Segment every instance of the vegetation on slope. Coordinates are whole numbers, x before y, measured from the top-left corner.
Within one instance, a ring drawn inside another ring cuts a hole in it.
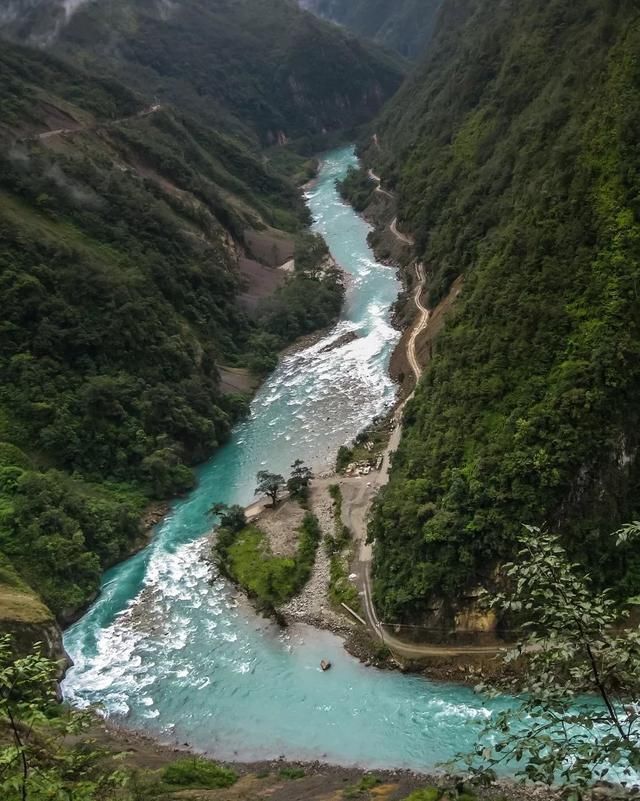
[[[0,293],[4,301],[0,342],[0,550],[58,616],[66,620],[97,592],[101,570],[126,555],[141,537],[137,519],[150,498],[164,498],[191,488],[194,481],[190,465],[205,458],[227,437],[234,419],[246,409],[246,399],[220,392],[218,365],[251,366],[259,373],[275,365],[278,350],[294,338],[336,318],[343,294],[338,271],[318,268],[326,256],[326,247],[304,232],[308,214],[296,189],[239,141],[164,107],[153,107],[110,79],[95,79],[48,55],[4,42],[0,56],[0,103],[6,112],[0,122]],[[245,230],[268,225],[286,230],[297,242],[297,270],[251,315],[239,300],[244,287],[236,263]],[[49,129],[66,128],[70,133],[40,138]]]
[[[419,59],[426,53],[435,30],[439,13],[443,0],[359,0],[299,0],[302,6],[325,18],[344,26],[358,35],[375,41],[409,59]]]
[[[343,199],[352,205],[357,212],[364,212],[373,200],[376,184],[365,169],[350,166],[344,178],[338,182],[338,189]]]
[[[143,91],[198,115],[211,124],[238,131],[270,144],[318,133],[346,129],[367,122],[397,88],[402,78],[402,69],[393,60],[300,9],[293,0],[195,0],[173,3],[114,0],[108,4],[89,3],[82,5],[64,25],[55,4],[35,0],[4,28],[24,40],[47,43],[61,53],[110,72]]]
[[[391,482],[379,498],[370,530],[375,540],[375,600],[385,620],[425,617],[436,597],[458,598],[473,585],[492,582],[496,565],[512,554],[522,523],[554,525],[572,554],[590,568],[597,583],[608,581],[622,594],[634,594],[640,585],[638,551],[613,549],[605,533],[640,512],[639,412],[640,374],[640,150],[640,61],[640,24],[637,5],[629,0],[500,4],[491,0],[476,0],[463,8],[450,4],[431,57],[390,106],[377,128],[382,149],[369,152],[388,183],[398,188],[401,226],[416,236],[418,256],[430,270],[431,304],[443,296],[457,275],[465,273],[465,285],[415,397],[407,409],[403,439],[394,461]]]

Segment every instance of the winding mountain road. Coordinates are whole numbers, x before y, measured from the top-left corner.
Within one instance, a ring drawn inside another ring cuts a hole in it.
[[[372,545],[367,542],[367,522],[372,503],[379,489],[388,483],[392,454],[396,451],[400,441],[402,414],[405,406],[413,396],[415,391],[397,408],[394,419],[395,424],[384,454],[383,466],[379,472],[363,478],[346,479],[340,482],[344,500],[343,507],[343,522],[352,532],[356,541],[359,545],[355,569],[358,576],[358,584],[365,619],[369,628],[395,655],[411,660],[427,657],[453,658],[463,656],[493,656],[501,650],[499,646],[450,646],[410,643],[399,639],[384,628],[376,613],[371,584],[371,567],[373,559]],[[430,311],[424,304],[422,298],[425,288],[426,278],[424,265],[416,261],[414,267],[417,282],[413,297],[418,314],[407,343],[407,357],[418,384],[423,371],[417,356],[417,339],[429,324]],[[392,234],[405,245],[412,247],[415,243],[411,237],[398,231],[396,217],[389,226]],[[381,188],[381,179],[370,169],[368,176],[378,184],[378,191],[392,198],[393,194]]]
[[[416,262],[414,266],[417,280],[417,284],[414,296],[414,302],[419,312],[419,317],[411,333],[407,347],[407,356],[411,367],[416,378],[416,385],[422,375],[422,369],[417,358],[417,349],[416,345],[418,336],[422,333],[429,323],[430,313],[429,309],[425,307],[422,301],[422,294],[425,287],[425,279],[424,264]]]
[[[400,241],[404,244],[408,246],[413,247],[415,243],[413,239],[408,235],[404,234],[398,230],[397,225],[397,217],[395,217],[390,225],[390,229],[393,235]]]
[[[395,217],[389,225],[391,232],[399,241],[412,248],[415,243],[414,240],[408,235],[404,234],[397,229],[397,217]],[[395,195],[391,192],[383,188],[381,178],[370,168],[368,172],[368,177],[377,184],[375,191],[392,200],[395,199]]]
[[[149,116],[162,110],[163,106],[159,104],[153,104],[132,115],[113,120],[105,121],[97,121],[91,124],[82,125],[80,124],[73,126],[42,132],[28,138],[28,141],[44,141],[51,138],[80,132],[88,130],[93,130],[104,127],[108,127],[124,123],[133,119],[139,119]]]
[[[377,184],[375,192],[383,195],[393,200],[395,198],[394,194],[389,191],[382,188],[381,183],[381,179],[376,175],[372,169],[369,169],[368,174],[371,180],[372,180]]]

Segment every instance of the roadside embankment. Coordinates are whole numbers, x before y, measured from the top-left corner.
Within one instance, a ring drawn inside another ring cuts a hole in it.
[[[496,641],[475,645],[420,642],[413,630],[411,638],[400,638],[399,633],[403,628],[383,624],[376,614],[370,577],[373,558],[372,546],[367,541],[367,525],[374,499],[378,492],[388,481],[392,456],[400,441],[404,408],[411,398],[424,369],[432,357],[435,340],[444,327],[446,316],[462,290],[464,280],[460,277],[452,286],[447,296],[433,309],[429,309],[426,300],[427,277],[425,266],[417,260],[410,261],[414,244],[413,238],[399,228],[394,194],[383,187],[381,178],[370,168],[367,177],[376,185],[363,215],[376,227],[369,239],[378,257],[389,258],[394,251],[388,247],[389,238],[395,241],[395,263],[399,268],[406,291],[400,299],[396,311],[396,322],[406,329],[391,358],[390,373],[400,386],[398,401],[393,417],[392,431],[382,457],[382,470],[370,472],[363,483],[361,476],[340,483],[344,498],[342,513],[344,522],[352,531],[356,545],[353,566],[369,632],[378,646],[371,651],[388,650],[404,668],[425,670],[431,676],[439,678],[473,680],[479,675],[503,673],[504,668],[499,652],[505,645]]]

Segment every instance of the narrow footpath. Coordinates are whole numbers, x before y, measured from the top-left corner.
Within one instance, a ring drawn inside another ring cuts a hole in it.
[[[371,567],[373,559],[372,545],[367,542],[367,524],[372,503],[379,489],[388,483],[392,454],[397,450],[401,436],[401,425],[404,408],[414,395],[415,390],[397,409],[394,416],[395,425],[384,454],[383,466],[379,472],[365,477],[347,478],[340,481],[343,497],[343,521],[351,530],[358,547],[355,571],[358,577],[357,583],[362,600],[364,616],[370,629],[395,655],[409,659],[419,659],[425,657],[454,657],[466,655],[494,655],[501,649],[497,646],[446,646],[409,643],[399,639],[383,629],[383,625],[378,617],[373,599],[371,580]],[[422,301],[426,280],[425,269],[422,263],[414,262],[417,283],[413,298],[418,314],[407,343],[407,357],[415,376],[417,386],[423,371],[417,357],[417,339],[429,324],[430,312]],[[389,225],[393,235],[405,245],[414,246],[413,238],[397,230],[397,217]],[[380,187],[381,179],[370,169],[369,176],[378,183],[378,189],[387,196],[394,197]]]

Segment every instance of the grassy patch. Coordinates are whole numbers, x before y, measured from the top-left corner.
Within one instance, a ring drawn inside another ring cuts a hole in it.
[[[329,492],[334,502],[333,512],[334,516],[334,535],[327,538],[326,545],[330,560],[329,596],[333,604],[337,607],[344,603],[355,611],[360,611],[360,599],[357,589],[348,578],[349,568],[352,556],[352,550],[348,547],[351,542],[351,533],[348,527],[343,524],[341,516],[342,510],[342,493],[339,485],[334,484],[329,487]]]
[[[334,605],[339,606],[344,603],[356,612],[361,611],[360,598],[357,590],[353,583],[348,579],[348,556],[344,553],[332,555],[330,562],[330,573],[329,596]]]
[[[0,584],[0,621],[13,621],[25,624],[39,624],[53,621],[53,616],[49,610],[33,593],[24,591],[14,586],[9,586],[5,584]],[[7,571],[0,566],[0,581],[7,575]]]
[[[303,778],[305,775],[305,771],[301,768],[293,766],[287,766],[279,771],[279,777],[289,780],[297,780]]]
[[[404,799],[404,801],[439,801],[441,794],[437,788],[424,788],[414,792]]]
[[[220,766],[199,757],[191,757],[178,760],[165,768],[162,774],[162,779],[165,783],[175,787],[204,788],[210,789],[231,787],[237,780],[238,776],[234,771]]]
[[[381,779],[375,775],[369,774],[365,774],[358,783],[347,788],[343,792],[343,797],[346,799],[362,798],[363,797],[368,796],[370,790],[382,783]]]
[[[300,537],[296,557],[277,557],[272,555],[265,534],[255,526],[248,526],[239,533],[230,546],[217,550],[223,568],[228,575],[267,608],[274,608],[284,603],[298,593],[304,586],[310,576],[321,534],[317,519],[310,513],[306,513],[299,529]]]

